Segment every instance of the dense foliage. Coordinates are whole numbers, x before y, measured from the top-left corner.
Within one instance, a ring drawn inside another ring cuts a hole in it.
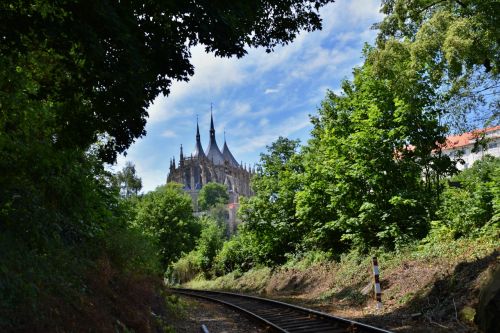
[[[199,235],[200,231],[199,225],[192,213],[193,211],[192,202],[190,196],[182,190],[182,184],[170,183],[168,185],[159,187],[154,191],[148,193],[141,198],[137,205],[137,213],[133,224],[157,246],[161,260],[165,268],[174,261],[180,257],[183,252],[188,252],[194,247],[195,241]]]
[[[217,220],[209,216],[200,217],[201,231],[200,237],[196,240],[196,247],[172,265],[172,280],[176,282],[186,282],[198,275],[201,274],[208,278],[214,275],[213,265],[215,257],[222,247],[224,240],[224,229]]]
[[[455,0],[435,1],[419,0],[415,1],[397,0],[383,0],[381,11],[386,15],[381,23],[376,26],[380,29],[377,42],[378,52],[374,57],[380,74],[394,71],[394,57],[406,58],[410,64],[410,71],[398,72],[400,85],[404,86],[409,74],[416,73],[429,79],[433,86],[437,101],[445,111],[450,124],[457,130],[462,130],[480,127],[488,123],[498,123],[500,115],[499,111],[500,63],[498,17],[500,12],[500,3],[495,0],[475,0],[459,1]]]
[[[0,64],[3,79],[8,76],[11,80],[0,80],[0,91],[8,93],[2,102],[2,109],[6,111],[16,107],[13,100],[23,98],[22,112],[50,113],[50,117],[44,118],[52,126],[48,127],[43,122],[39,124],[53,135],[51,144],[60,148],[79,147],[84,149],[100,139],[99,151],[101,157],[108,161],[113,161],[117,153],[123,152],[138,136],[145,135],[146,109],[159,93],[168,94],[173,80],[187,80],[195,72],[190,60],[190,48],[199,44],[204,45],[206,50],[224,57],[242,57],[246,52],[245,48],[263,46],[270,52],[276,45],[290,43],[301,29],[311,31],[321,28],[318,9],[332,0],[270,0],[255,2],[241,1],[221,2],[158,1],[128,2],[107,0],[103,1],[72,1],[55,3],[44,1],[1,1],[0,6],[1,19],[0,24]]]
[[[299,150],[298,142],[281,137],[267,148],[267,153],[262,154],[258,174],[251,180],[255,196],[241,201],[240,216],[243,222],[238,234],[225,243],[212,264],[217,274],[224,274],[234,270],[247,270],[258,265],[277,265],[309,253],[328,253],[338,257],[343,253],[353,250],[367,252],[374,248],[397,249],[411,242],[436,237],[466,237],[484,233],[498,233],[499,208],[498,159],[488,157],[462,173],[458,173],[455,160],[442,153],[447,133],[498,124],[499,112],[499,41],[498,18],[500,7],[499,1],[419,1],[390,0],[382,2],[383,21],[376,25],[379,30],[376,45],[364,47],[364,64],[353,70],[353,79],[344,81],[340,93],[328,92],[316,116],[312,117],[313,128],[310,141]]]
[[[443,193],[443,201],[438,213],[440,220],[434,223],[437,228],[441,228],[441,232],[445,231],[455,237],[469,236],[479,231],[490,223],[493,226],[500,227],[500,210],[498,204],[500,201],[500,158],[496,158],[486,155],[484,159],[477,162],[469,169],[465,170],[456,176],[452,178]]]
[[[207,210],[214,207],[218,205],[223,205],[229,203],[229,196],[227,192],[227,187],[218,183],[210,182],[204,186],[199,192],[198,197],[198,206],[200,210]]]
[[[78,331],[85,327],[101,330],[112,329],[116,318],[140,330],[135,316],[127,318],[110,314],[118,307],[114,300],[111,285],[121,288],[124,284],[131,283],[139,287],[144,276],[156,276],[161,271],[152,245],[138,233],[128,227],[130,212],[111,184],[111,177],[93,156],[76,152],[64,154],[44,150],[36,155],[37,160],[32,170],[18,169],[16,176],[11,179],[2,177],[2,200],[0,226],[0,331],[46,331],[47,325],[61,331]],[[96,305],[92,306],[96,292],[101,294],[103,301],[109,303],[106,312],[101,314],[102,320],[90,323],[84,318],[93,317]],[[146,309],[139,303],[133,306],[137,316],[142,316]],[[133,272],[134,278],[124,279]],[[131,287],[128,291],[135,292],[137,287]],[[27,146],[19,146],[19,152]]]
[[[341,96],[330,93],[324,101],[318,117],[313,119],[314,127],[311,140],[304,152],[305,169],[303,189],[297,195],[298,215],[306,221],[312,221],[315,225],[315,235],[311,238],[314,244],[321,243],[327,248],[344,248],[352,244],[366,248],[380,246],[391,247],[409,240],[425,236],[428,228],[428,220],[432,217],[439,194],[439,178],[454,172],[453,164],[448,156],[440,154],[440,146],[444,141],[446,128],[438,124],[439,113],[432,108],[424,91],[409,101],[404,94],[393,90],[391,81],[378,78],[373,72],[371,64],[368,60],[361,68],[355,70],[353,82],[345,82]],[[425,83],[419,83],[420,87],[413,88],[425,89]]]
[[[0,252],[0,331],[113,331],[127,329],[143,332],[155,329],[159,319],[151,316],[157,286],[152,281],[160,275],[158,255],[165,265],[193,247],[198,225],[191,216],[191,202],[174,187],[162,188],[142,199],[136,197],[141,185],[132,165],[114,177],[104,170],[103,163],[114,161],[118,153],[124,152],[135,139],[145,134],[146,109],[159,93],[168,94],[173,80],[187,80],[195,72],[190,62],[190,48],[199,44],[219,56],[244,56],[246,48],[262,46],[271,51],[276,45],[290,43],[301,29],[312,31],[322,27],[317,9],[331,1],[319,0],[203,2],[169,1],[12,1],[0,1]],[[120,198],[117,187],[121,188],[126,199]]]

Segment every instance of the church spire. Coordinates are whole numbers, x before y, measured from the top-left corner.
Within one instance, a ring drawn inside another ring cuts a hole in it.
[[[226,133],[224,130],[224,144],[222,154],[224,158],[224,160],[228,162],[231,165],[235,167],[238,167],[239,165],[238,163],[230,151],[227,144],[226,139]]]
[[[202,146],[200,136],[198,120],[198,115],[197,115],[196,134],[196,138],[195,149],[192,155],[194,158],[198,158],[205,157],[205,155]]]
[[[180,146],[180,158],[179,162],[181,167],[184,165],[184,161],[183,150],[182,143]]]
[[[206,157],[210,160],[212,160],[214,164],[219,165],[223,165],[224,163],[224,158],[216,142],[214,125],[213,118],[212,103],[211,106],[211,115],[210,136],[210,140],[206,153]]]
[[[215,140],[215,131],[213,119],[212,102],[211,104],[211,116],[210,133],[210,140]]]
[[[196,123],[196,140],[197,142],[200,141],[199,123],[198,122],[198,116],[197,114]]]

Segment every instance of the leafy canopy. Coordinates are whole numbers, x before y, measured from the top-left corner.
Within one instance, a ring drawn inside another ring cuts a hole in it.
[[[199,235],[200,231],[200,227],[192,213],[193,212],[191,199],[189,195],[184,192],[181,184],[173,183],[166,184],[168,185],[158,187],[155,191],[150,192],[143,196],[138,205],[134,225],[146,235],[158,247],[161,260],[165,268],[180,257],[182,253],[191,251],[195,245],[195,241]]]
[[[498,122],[499,118],[500,56],[499,48],[500,34],[498,19],[500,11],[500,3],[495,0],[453,0],[435,1],[419,0],[415,1],[397,0],[383,0],[381,12],[387,15],[381,23],[376,25],[380,30],[377,41],[378,53],[375,57],[378,61],[379,72],[391,71],[394,55],[406,56],[412,66],[402,75],[402,79],[411,72],[429,79],[432,83],[442,108],[446,110],[451,124],[461,131],[475,128]]]
[[[125,197],[130,197],[138,194],[142,187],[142,182],[141,178],[136,175],[135,165],[131,162],[127,162],[124,168],[115,175],[113,181],[115,186],[117,186],[120,190],[120,194]]]
[[[277,45],[290,43],[301,29],[311,31],[322,28],[317,9],[333,0],[319,0],[211,1],[198,2],[182,1],[65,1],[56,3],[43,1],[18,1],[9,0],[0,2],[0,68],[0,91],[9,93],[1,96],[2,109],[9,114],[15,106],[15,97],[23,99],[24,105],[37,104],[36,112],[49,112],[51,125],[52,144],[62,147],[86,147],[99,139],[99,152],[106,161],[113,161],[117,153],[124,152],[136,138],[145,134],[146,109],[160,92],[167,96],[173,80],[187,80],[194,72],[190,59],[190,48],[198,44],[205,45],[205,50],[221,57],[244,56],[248,47],[265,47],[269,52]],[[15,80],[1,80],[5,75],[12,76]]]
[[[258,252],[264,254],[257,257],[261,262],[272,263],[285,262],[285,254],[294,251],[300,243],[304,230],[303,226],[295,215],[294,196],[300,185],[297,176],[301,171],[300,157],[298,153],[299,141],[280,137],[267,148],[267,153],[263,153],[260,158],[259,171],[252,179],[252,187],[255,192],[255,196],[242,200],[239,214],[244,223],[244,231],[254,234],[257,242]]]
[[[214,207],[218,205],[223,205],[229,203],[229,197],[226,186],[218,183],[210,182],[205,184],[199,192],[198,201],[198,205],[201,210],[207,210]]]

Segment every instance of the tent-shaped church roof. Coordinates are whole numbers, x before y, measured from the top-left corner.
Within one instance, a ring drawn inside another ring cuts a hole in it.
[[[204,152],[201,144],[201,140],[199,131],[198,118],[197,121],[196,140],[195,149],[192,155],[194,158],[198,158],[205,157],[205,153]]]
[[[226,162],[227,160],[229,164],[233,166],[238,167],[239,165],[238,163],[230,151],[227,145],[226,140],[224,140],[223,152],[222,153],[223,157]]]
[[[206,157],[216,165],[220,165],[224,164],[224,158],[217,144],[215,136],[215,131],[214,127],[213,116],[211,112],[211,118],[210,137],[210,141],[206,151]]]

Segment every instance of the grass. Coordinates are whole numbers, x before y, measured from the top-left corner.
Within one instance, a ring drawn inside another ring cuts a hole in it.
[[[369,287],[372,280],[371,263],[371,256],[376,255],[379,261],[384,298],[390,307],[398,307],[403,306],[431,289],[432,281],[446,276],[448,288],[454,288],[459,278],[454,271],[455,267],[461,263],[471,263],[487,256],[499,248],[498,234],[491,233],[475,239],[465,238],[456,240],[446,239],[429,239],[408,246],[398,251],[385,252],[377,249],[372,251],[372,255],[364,255],[354,251],[341,256],[340,261],[332,261],[328,255],[314,253],[306,254],[299,258],[291,258],[285,265],[273,269],[265,267],[256,268],[244,273],[236,271],[212,280],[207,280],[199,277],[186,284],[188,288],[222,290],[233,290],[276,295],[284,293],[293,294],[302,294],[306,297],[316,301],[338,300],[350,306],[361,306],[371,299],[372,291]]]

